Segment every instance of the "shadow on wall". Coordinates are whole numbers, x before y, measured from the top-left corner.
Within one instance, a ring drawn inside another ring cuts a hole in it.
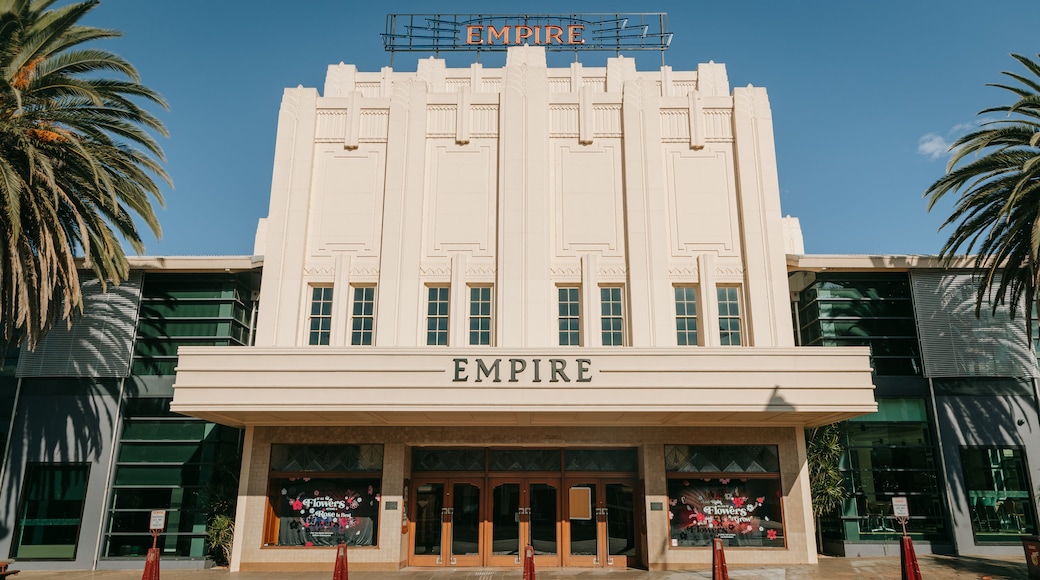
[[[943,437],[947,444],[947,463],[952,466],[963,466],[960,447],[1013,447],[1026,448],[1026,439],[1034,439],[1034,424],[1026,418],[1035,416],[1037,411],[1032,406],[1032,397],[1008,395],[936,395],[936,401],[940,415],[939,424],[944,430]],[[970,516],[968,501],[968,492],[963,468],[947,470],[947,483],[956,498],[961,498],[951,508],[957,512],[957,517],[969,522]],[[1032,495],[1035,503],[1038,494],[1034,484]],[[1016,424],[1023,419],[1023,425]]]
[[[946,442],[947,463],[952,466],[963,466],[961,447],[1017,447],[1023,449],[1037,442],[1037,405],[1031,381],[1037,374],[1037,360],[1027,336],[1025,318],[1020,313],[1013,320],[1006,305],[999,306],[994,314],[992,306],[984,305],[977,318],[974,304],[979,280],[966,273],[942,273],[928,294],[920,291],[929,284],[915,285],[915,301],[922,305],[921,328],[926,370],[934,383],[939,424]],[[964,471],[963,467],[947,471],[947,483],[958,500],[952,507],[960,521],[970,521],[970,509]],[[1034,485],[1031,491],[1035,506],[1038,490]],[[927,276],[935,281],[936,273]]]
[[[781,385],[774,385],[772,393],[764,411],[768,412],[794,412],[796,408],[780,395]],[[793,478],[782,478],[782,492],[786,498],[791,495],[794,486]]]
[[[140,285],[129,282],[120,286],[109,286],[107,293],[84,291],[84,315],[69,328],[60,325],[46,336],[35,351],[20,353],[17,375],[22,380],[12,421],[11,439],[0,488],[0,541],[10,540],[18,521],[27,464],[42,463],[66,464],[71,463],[92,464],[90,477],[104,479],[107,470],[95,473],[97,467],[107,465],[119,416],[120,400],[136,396],[137,386],[127,379],[134,336]],[[88,280],[84,285],[96,284],[97,280]]]

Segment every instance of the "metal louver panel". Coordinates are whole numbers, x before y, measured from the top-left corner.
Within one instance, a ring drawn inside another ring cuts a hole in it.
[[[990,306],[982,309],[980,318],[975,316],[976,283],[970,273],[923,270],[911,272],[911,282],[922,353],[925,377],[1034,377],[1038,375],[1036,358],[1027,339],[1024,318],[1020,315],[1012,320],[1006,305],[1000,307],[994,315]]]
[[[34,352],[23,352],[19,358],[17,376],[22,377],[126,377],[128,373],[141,294],[142,273],[131,272],[130,277],[118,285],[108,284],[106,292],[102,292],[100,281],[90,271],[79,271],[83,298],[83,313],[68,329],[64,323],[58,323],[44,338]]]

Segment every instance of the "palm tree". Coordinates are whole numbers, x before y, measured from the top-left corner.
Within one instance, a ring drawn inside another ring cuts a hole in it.
[[[1014,58],[1026,68],[1028,73],[1003,72],[1013,83],[992,85],[1012,93],[1016,100],[1011,104],[985,109],[979,115],[1003,113],[1003,118],[983,122],[979,129],[961,137],[950,147],[953,154],[947,166],[947,173],[928,188],[925,194],[930,211],[947,193],[960,192],[953,211],[942,227],[956,226],[939,254],[948,261],[957,253],[975,254],[974,268],[978,278],[975,314],[979,315],[984,304],[989,301],[994,313],[1001,304],[1008,303],[1013,318],[1023,297],[1027,334],[1032,337],[1033,306],[1036,300],[1040,270],[1040,64],[1022,55],[1012,54]]]
[[[125,281],[130,269],[121,243],[123,239],[139,254],[144,248],[134,220],[137,216],[158,236],[161,232],[151,202],[164,203],[156,181],[171,182],[162,167],[164,156],[152,133],[167,136],[163,123],[136,104],[140,101],[167,107],[161,96],[141,84],[136,69],[124,59],[106,50],[83,46],[88,42],[120,36],[120,32],[79,24],[80,19],[98,4],[98,0],[85,0],[52,9],[55,0],[0,0],[0,285],[0,353],[9,343],[33,348],[50,327],[59,320],[70,321],[82,308],[77,268],[90,268],[102,283]]]

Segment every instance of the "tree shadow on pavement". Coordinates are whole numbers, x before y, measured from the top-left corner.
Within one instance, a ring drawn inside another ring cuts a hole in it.
[[[932,555],[929,559],[932,566],[939,572],[946,570],[954,572],[975,574],[979,577],[988,576],[995,580],[999,578],[1018,579],[1028,578],[1028,572],[1024,557],[1021,563],[1000,559],[969,556],[948,556]]]

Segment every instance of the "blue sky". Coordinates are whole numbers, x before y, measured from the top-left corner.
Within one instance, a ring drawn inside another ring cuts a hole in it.
[[[947,204],[928,214],[922,192],[945,171],[946,146],[976,123],[978,110],[1009,102],[1009,93],[984,85],[1002,81],[1001,70],[1022,71],[1010,52],[1036,56],[1039,51],[1040,0],[851,1],[599,2],[577,1],[564,4],[535,0],[522,3],[311,0],[290,3],[265,0],[103,0],[86,22],[121,30],[125,36],[102,45],[134,62],[146,84],[164,94],[172,108],[158,113],[172,135],[162,142],[174,184],[159,215],[164,232],[161,240],[145,237],[149,255],[251,254],[257,219],[267,215],[277,114],[284,86],[323,87],[327,65],[343,61],[373,72],[390,63],[379,39],[388,13],[446,13],[667,12],[674,39],[664,60],[676,70],[690,70],[709,59],[726,64],[731,86],[766,86],[772,106],[783,212],[800,218],[808,253],[936,253],[946,238],[938,229],[951,205]],[[414,70],[421,53],[397,53],[394,64],[397,70]],[[639,70],[657,70],[661,62],[658,52],[635,55]],[[588,66],[602,66],[609,55],[589,53],[580,59]],[[448,66],[469,66],[469,54],[448,55]]]

